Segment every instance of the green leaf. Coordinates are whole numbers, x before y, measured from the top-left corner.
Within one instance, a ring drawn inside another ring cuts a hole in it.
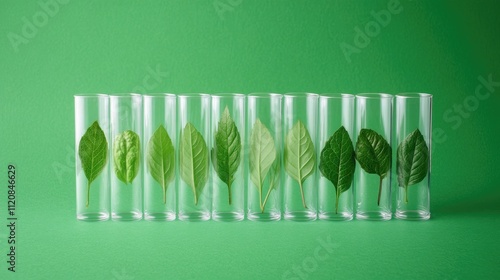
[[[107,160],[108,144],[104,133],[96,120],[87,130],[80,140],[78,151],[84,173],[87,179],[87,197],[86,208],[89,204],[90,188],[91,184],[103,170]]]
[[[215,133],[215,144],[212,153],[212,160],[215,171],[221,180],[227,184],[228,188],[229,204],[231,204],[231,185],[234,180],[234,176],[240,164],[241,154],[241,141],[239,131],[231,117],[227,105],[218,123],[218,129]]]
[[[194,202],[196,206],[198,203],[198,197],[206,183],[208,179],[208,148],[203,137],[191,123],[187,123],[181,134],[180,149],[180,169],[181,177],[187,185],[188,185],[192,188],[194,196]]]
[[[126,184],[131,183],[134,179],[138,173],[139,169],[140,157],[140,143],[139,136],[134,132],[130,130],[126,130],[120,134],[115,137],[114,142],[113,154],[114,158],[114,170],[116,175],[118,179]]]
[[[280,174],[281,168],[281,157],[279,151],[276,151],[276,158],[270,169],[267,178],[268,183],[269,181],[269,187],[266,195],[264,201],[261,206],[262,213],[264,212],[266,203],[267,203],[269,197],[272,190],[276,189],[279,185],[280,178],[281,172]]]
[[[422,181],[427,176],[429,165],[429,150],[423,136],[420,131],[417,129],[409,134],[398,147],[397,154],[397,161],[398,181],[400,186],[405,188],[406,193],[405,198],[406,202],[408,202],[408,193],[407,188]]]
[[[353,145],[348,133],[342,125],[329,139],[326,143],[320,155],[320,160],[319,169],[324,177],[331,181],[335,187],[336,191],[336,212],[337,214],[340,194],[348,190],[351,186],[355,170],[355,155]]]
[[[361,129],[356,145],[356,158],[363,169],[370,174],[376,174],[380,176],[380,181],[378,199],[378,205],[380,204],[380,200],[382,188],[382,180],[388,175],[391,165],[391,160],[392,152],[389,143],[380,135],[376,132],[370,129]]]
[[[278,187],[280,179],[281,163],[281,156],[279,151],[277,149],[276,154],[276,159],[269,170],[269,176],[267,177],[269,182],[269,186],[270,190],[275,189]]]
[[[153,179],[159,183],[163,190],[163,203],[166,204],[166,192],[168,184],[174,179],[174,175],[175,165],[174,166],[175,155],[174,148],[171,139],[163,125],[160,125],[148,142],[146,159],[147,165]]]
[[[262,213],[265,206],[262,202],[262,192],[264,181],[270,169],[275,161],[279,161],[279,157],[277,160],[277,153],[273,137],[267,127],[257,118],[253,127],[250,138],[249,166],[250,168],[250,178],[259,191],[259,200]],[[271,186],[269,191],[271,191]]]
[[[299,183],[301,193],[302,201],[304,208],[307,208],[305,201],[303,187],[303,183],[314,171],[316,161],[316,157],[312,140],[307,129],[301,121],[299,120],[287,134],[285,141],[284,161],[285,169],[290,176]]]

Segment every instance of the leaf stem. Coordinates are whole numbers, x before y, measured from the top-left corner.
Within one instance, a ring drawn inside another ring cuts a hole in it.
[[[304,208],[307,209],[308,209],[306,205],[304,194],[302,182],[299,182],[300,189],[301,193],[302,203]]]
[[[340,187],[336,188],[336,199],[335,210],[336,208],[335,214],[338,214],[338,207],[340,192]]]
[[[258,189],[259,191],[259,203],[262,214],[264,212],[264,208],[262,202],[262,185],[260,185]]]
[[[228,185],[228,202],[230,206],[232,202],[231,184],[230,180],[227,185]]]
[[[196,206],[198,203],[198,189],[197,191],[196,187],[193,186],[192,189],[194,196],[194,202]],[[193,177],[193,181],[194,183],[194,179]]]
[[[380,206],[381,195],[382,189],[382,183],[383,179],[381,175],[380,177],[379,191],[378,196],[377,205]]]
[[[272,186],[270,186],[266,195],[264,202],[262,206],[262,213],[264,213],[265,207],[265,206],[270,195],[270,193],[272,190],[273,189]]]
[[[408,186],[405,186],[405,202],[408,203]]]
[[[86,207],[87,209],[89,205],[90,189],[90,183],[88,180],[87,189],[87,196]]]
[[[163,203],[166,204],[166,186],[164,185],[162,186],[163,192]]]

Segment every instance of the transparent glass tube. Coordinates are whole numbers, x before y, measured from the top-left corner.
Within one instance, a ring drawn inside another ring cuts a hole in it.
[[[319,98],[318,121],[318,142],[317,149],[319,173],[318,178],[318,217],[323,220],[353,220],[353,209],[353,174],[355,166],[354,143],[354,111],[355,99],[354,95],[348,94],[321,94]],[[351,149],[351,153],[347,154],[346,149]],[[347,133],[348,138],[344,137]],[[348,178],[346,182],[344,178]]]
[[[286,93],[283,98],[284,107],[283,112],[284,151],[283,156],[284,175],[283,186],[283,198],[284,218],[290,220],[302,221],[315,220],[317,216],[317,159],[315,145],[316,141],[318,100],[318,95],[311,93]]]
[[[95,95],[74,95],[75,109],[75,137],[76,181],[76,214],[78,220],[89,221],[100,221],[109,219],[110,208],[109,195],[110,190],[109,181],[109,100],[107,95],[101,94]]]
[[[282,128],[281,109],[282,95],[273,93],[252,93],[247,96],[247,118],[246,122],[247,132],[247,136],[245,154],[248,155],[248,162],[245,167],[247,179],[247,219],[255,221],[276,221],[281,219],[281,191],[282,145]]]
[[[395,96],[395,117],[397,150],[396,154],[397,170],[398,177],[397,180],[396,218],[400,219],[417,220],[426,220],[430,218],[430,189],[432,128],[432,95],[424,93],[402,93]]]
[[[179,177],[178,182],[178,216],[180,220],[197,221],[205,221],[210,219],[212,198],[209,167],[210,157],[210,152],[208,148],[211,144],[210,121],[211,99],[209,94],[182,94],[178,95],[178,123],[177,130],[180,134],[178,138]]]
[[[143,122],[142,105],[142,96],[138,94],[110,95],[110,118],[111,124],[110,129],[112,142],[111,143],[110,157],[111,165],[111,212],[113,220],[121,220],[126,221],[142,219],[143,208],[142,201],[142,169],[143,167],[141,142]]]
[[[143,96],[144,124],[143,131],[144,135],[143,139],[143,161],[145,165],[144,172],[144,218],[147,220],[168,221],[175,220],[176,216],[176,184],[177,180],[176,171],[177,132],[176,121],[176,96],[172,94],[149,94]]]
[[[387,145],[391,146],[392,120],[392,95],[381,93],[356,94],[356,154],[357,160],[354,180],[356,205],[356,218],[361,220],[365,219],[370,220],[390,220],[392,217],[391,206],[391,169],[392,155],[391,148],[378,150]],[[364,163],[368,157],[368,163],[363,167],[360,163],[361,157],[360,148],[362,142],[363,144]],[[368,150],[370,146],[373,147],[374,139],[377,141],[375,153]],[[360,142],[360,133],[365,130],[367,137],[362,138],[366,140]],[[372,141],[370,145],[366,141]],[[375,158],[374,154],[379,154]]]
[[[211,114],[211,127],[212,143],[211,154],[212,190],[213,194],[212,213],[212,219],[219,221],[236,221],[243,220],[244,216],[244,198],[245,190],[243,162],[246,160],[243,151],[245,136],[245,94],[230,93],[228,94],[215,94],[211,96],[212,103]]]

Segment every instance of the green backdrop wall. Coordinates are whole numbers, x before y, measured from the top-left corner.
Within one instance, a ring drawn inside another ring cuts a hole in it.
[[[499,274],[500,173],[498,156],[500,88],[499,1],[412,1],[408,0],[352,1],[265,1],[235,0],[185,1],[103,1],[45,0],[34,1],[2,0],[0,4],[0,175],[0,224],[7,224],[7,164],[14,163],[17,169],[16,273],[7,271],[9,227],[0,226],[0,279],[8,276],[23,279],[149,279],[164,276],[171,278],[321,279],[340,278],[425,278],[450,279],[493,278]],[[133,92],[240,92],[273,91],[350,92],[385,92],[393,94],[408,91],[428,92],[434,94],[431,220],[419,223],[392,220],[384,223],[355,221],[342,223],[323,222],[299,223],[281,221],[277,223],[155,223],[142,221],[134,223],[82,223],[75,220],[74,133],[73,93],[110,93]]]

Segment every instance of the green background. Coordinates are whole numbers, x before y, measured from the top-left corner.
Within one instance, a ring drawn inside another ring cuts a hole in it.
[[[492,87],[489,96],[482,101],[474,97],[479,77],[500,81],[499,1],[400,1],[401,12],[394,15],[365,45],[355,44],[356,28],[363,30],[375,21],[371,11],[387,10],[389,1],[259,1],[237,0],[195,1],[61,1],[47,13],[39,3],[55,2],[48,0],[33,1],[1,0],[0,5],[0,175],[0,225],[6,223],[7,163],[17,165],[18,224],[17,273],[7,272],[7,226],[0,226],[0,278],[11,276],[27,279],[105,279],[192,278],[301,279],[354,278],[450,279],[493,278],[500,274],[499,216],[500,212],[500,177],[498,157],[500,86]],[[428,92],[434,94],[431,220],[424,222],[325,222],[229,223],[146,222],[124,223],[120,222],[84,223],[75,220],[74,131],[73,93],[133,92],[240,92],[273,91],[350,92]],[[343,43],[358,47],[358,52],[346,56],[340,47]],[[322,249],[320,240],[335,243],[330,252]],[[465,105],[464,112],[453,111]]]

